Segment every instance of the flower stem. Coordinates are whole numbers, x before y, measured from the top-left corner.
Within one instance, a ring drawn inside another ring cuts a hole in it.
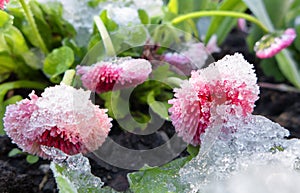
[[[28,20],[29,24],[30,25],[35,36],[37,41],[38,41],[39,47],[45,54],[48,54],[49,52],[39,32],[33,17],[33,15],[29,7],[26,3],[25,0],[19,0],[19,1],[21,4],[25,14],[26,19]]]
[[[210,16],[225,16],[237,18],[243,18],[251,22],[256,24],[258,26],[264,31],[267,32],[269,31],[266,26],[262,23],[256,18],[248,14],[243,13],[239,12],[227,11],[200,11],[198,12],[194,12],[182,15],[175,18],[170,22],[174,25],[175,25],[188,19],[192,18],[196,18]]]
[[[96,25],[101,37],[102,37],[102,39],[107,55],[112,57],[116,55],[115,52],[113,45],[113,44],[105,26],[99,16],[94,16],[94,21]]]
[[[74,69],[70,69],[70,70],[65,71],[65,73],[62,81],[60,82],[65,84],[67,85],[71,85],[73,81],[75,75],[75,71]]]

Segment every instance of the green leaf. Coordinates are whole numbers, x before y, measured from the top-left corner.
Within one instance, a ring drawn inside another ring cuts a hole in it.
[[[109,92],[103,93],[99,95],[101,98],[105,100],[105,104],[104,105],[108,110],[108,112],[109,116],[114,118],[115,119],[121,119],[123,118],[130,113],[129,111],[129,107],[125,104],[129,103],[123,99],[120,94],[122,92],[118,91],[111,91]]]
[[[23,99],[22,96],[18,95],[15,95],[9,98],[10,99],[5,100],[3,104],[4,104],[5,107],[11,104],[13,104],[17,103],[17,102],[22,100]]]
[[[4,37],[8,46],[9,46],[11,53],[13,53],[15,55],[22,55],[23,53],[28,51],[28,48],[25,40],[22,34],[19,30],[19,29],[13,26],[12,26],[4,33]]]
[[[74,61],[74,54],[72,49],[66,46],[62,46],[62,47],[53,50],[46,58],[44,62],[44,65],[43,70],[46,75],[52,78],[54,78],[63,73],[71,67]]]
[[[38,162],[39,158],[38,156],[31,155],[27,155],[26,157],[26,161],[30,164],[34,164],[34,163]]]
[[[13,148],[8,154],[8,157],[12,157],[16,155],[24,153],[19,149],[17,148]]]
[[[180,158],[173,161],[161,167],[145,167],[141,169],[137,172],[135,172],[128,174],[128,178],[130,185],[130,189],[135,193],[149,193],[158,192],[156,193],[165,192],[169,192],[180,193],[185,192],[187,185],[180,182],[179,175],[178,173],[180,168],[184,166],[191,158],[189,156],[184,158]]]
[[[205,42],[207,43],[211,37],[212,35],[216,34],[218,39],[218,44],[220,44],[224,41],[228,34],[231,30],[236,24],[237,19],[236,18],[226,17],[216,16],[212,18],[211,23],[209,27],[205,38]],[[247,8],[247,6],[240,0],[223,0],[218,10],[227,10],[239,12],[244,12]]]
[[[277,60],[279,67],[281,71],[284,75],[293,85],[299,89],[300,89],[300,72],[297,66],[297,64],[292,57],[290,52],[286,49],[285,49],[276,55],[275,56],[276,60]]]
[[[268,13],[265,6],[263,1],[261,0],[243,0],[244,2],[255,16],[268,28],[271,32],[275,30],[273,25],[268,15]]]
[[[276,61],[275,58],[268,58],[270,59],[265,59],[260,62],[260,66],[263,71],[263,72],[266,76],[270,76],[275,78],[276,81],[281,82],[285,80],[285,78],[280,70]]]
[[[148,32],[145,26],[143,25],[136,25],[138,26],[130,27],[124,27],[119,30],[122,31],[122,34],[124,38],[124,42],[125,42],[131,46],[135,47],[139,46],[143,46],[147,40],[148,38]]]
[[[178,13],[181,14],[189,13],[191,12],[198,11],[205,8],[207,1],[208,0],[179,0],[178,3]]]
[[[14,63],[13,59],[8,52],[0,52],[0,74],[4,74],[9,73],[15,70],[15,61]]]
[[[169,11],[175,14],[178,14],[178,0],[170,0],[167,6]]]
[[[52,30],[48,24],[49,21],[46,22],[46,19],[45,19],[42,11],[37,1],[29,1],[29,6],[32,13],[34,17],[34,20],[38,29],[39,32],[44,42],[48,48],[50,47],[50,43],[52,39],[52,35],[51,34]],[[31,44],[35,46],[35,47],[39,47],[40,45],[35,36],[35,34],[32,27],[28,22],[23,20],[22,26],[20,28]]]
[[[66,176],[62,174],[63,170],[65,170],[65,169],[61,167],[57,164],[54,164],[52,161],[51,163],[51,168],[54,174],[55,180],[59,190],[60,190],[61,193],[77,193],[77,191],[73,184],[72,183],[71,179],[70,179]]]
[[[163,102],[157,101],[155,100],[154,91],[153,91],[149,92],[149,93],[147,97],[147,102],[152,110],[162,118],[166,120],[169,120],[168,109],[171,105],[170,106],[167,102]]]
[[[35,52],[36,50],[35,54],[34,52],[29,50],[26,52],[25,52],[21,55],[24,60],[25,63],[32,68],[38,70],[36,69],[41,69],[43,65],[42,59],[43,61],[43,56],[41,52],[40,53],[40,49],[36,49]]]
[[[11,26],[13,24],[13,20],[11,16],[7,13],[1,10],[0,11],[0,19],[1,17],[0,24],[0,30],[5,29],[9,26]]]
[[[66,154],[66,158],[62,163],[57,163],[51,162],[50,167],[53,173],[58,187],[61,193],[96,193],[101,192],[101,188],[104,184],[99,177],[94,176],[91,172],[91,167],[88,159],[80,154],[72,156],[67,156]]]
[[[146,11],[142,9],[139,9],[138,12],[139,18],[142,24],[146,25],[150,23],[150,19]]]
[[[200,146],[194,146],[189,144],[187,147],[187,150],[188,152],[193,158],[197,156],[199,152]]]
[[[103,10],[100,15],[100,17],[105,26],[108,31],[115,31],[118,27],[118,26],[114,21],[109,18],[108,18],[107,14],[107,10]]]
[[[292,1],[280,0],[263,0],[265,7],[266,10],[269,16],[271,21],[275,28],[285,28],[284,23],[284,18],[288,12],[289,12]]]
[[[298,34],[295,40],[294,39],[294,44],[297,50],[300,52],[300,25],[299,25],[295,27],[296,33],[297,34]]]

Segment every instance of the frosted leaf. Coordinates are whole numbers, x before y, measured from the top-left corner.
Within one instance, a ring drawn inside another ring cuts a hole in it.
[[[244,120],[234,116],[220,127],[219,123],[211,125],[202,136],[201,134],[202,148],[198,155],[179,171],[182,184],[189,184],[189,192],[220,192],[224,193],[247,192],[271,192],[272,186],[277,184],[278,190],[282,190],[282,187],[287,187],[296,181],[292,178],[300,179],[300,173],[298,173],[300,152],[300,140],[296,139],[288,140],[284,138],[289,135],[289,132],[278,124],[272,122],[265,117],[250,115]],[[274,176],[278,174],[280,178],[285,179],[279,188],[278,182]],[[289,188],[282,192],[296,192],[296,189],[293,191]],[[253,189],[248,190],[251,183]],[[266,181],[264,176],[272,181]],[[259,181],[258,186],[254,185]],[[262,167],[263,170],[257,169]]]
[[[54,159],[50,166],[54,174],[56,181],[61,192],[69,191],[82,193],[87,192],[99,192],[100,189],[104,184],[101,179],[95,176],[91,172],[91,168],[88,159],[81,154],[73,155],[75,156],[70,156],[64,153],[58,149],[46,147],[44,147],[45,153],[55,157],[58,155],[65,155],[64,159],[59,159],[61,160]]]

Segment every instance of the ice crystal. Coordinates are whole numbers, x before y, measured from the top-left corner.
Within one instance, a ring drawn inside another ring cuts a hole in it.
[[[103,185],[104,184],[101,179],[95,176],[91,172],[91,167],[88,159],[80,154],[75,155],[71,156],[66,154],[58,149],[53,148],[45,146],[41,147],[46,154],[54,159],[50,166],[53,172],[60,191],[71,189],[75,192],[98,192]]]
[[[295,179],[300,180],[300,173],[296,171],[299,166],[300,148],[300,140],[296,139],[287,140],[286,138],[289,134],[288,130],[262,116],[250,115],[244,119],[236,117],[230,117],[228,122],[222,124],[218,123],[211,125],[201,137],[202,145],[198,156],[193,159],[180,170],[180,176],[182,183],[189,184],[189,192],[201,192],[206,193],[211,192],[215,193],[256,192],[297,192],[299,186],[294,183]]]

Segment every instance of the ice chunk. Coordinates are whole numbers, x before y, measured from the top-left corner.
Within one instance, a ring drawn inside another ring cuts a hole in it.
[[[81,154],[77,154],[73,156],[69,156],[58,149],[44,146],[42,148],[44,152],[54,159],[50,166],[54,174],[56,181],[61,192],[71,190],[74,192],[99,192],[100,189],[104,184],[101,179],[95,176],[91,172],[91,168],[88,159]]]
[[[284,138],[289,135],[289,132],[278,124],[274,123],[266,118],[261,116],[250,115],[244,120],[236,118],[229,119],[228,123],[223,123],[221,127],[219,123],[207,128],[206,132],[201,137],[202,147],[198,155],[181,169],[179,173],[182,183],[189,184],[190,192],[220,192],[224,193],[245,192],[272,192],[271,190],[276,187],[276,192],[296,192],[287,187],[294,185],[293,188],[298,188],[294,179],[300,180],[300,173],[298,173],[300,153],[300,140],[296,139],[288,140]],[[281,178],[281,183],[277,180]]]

